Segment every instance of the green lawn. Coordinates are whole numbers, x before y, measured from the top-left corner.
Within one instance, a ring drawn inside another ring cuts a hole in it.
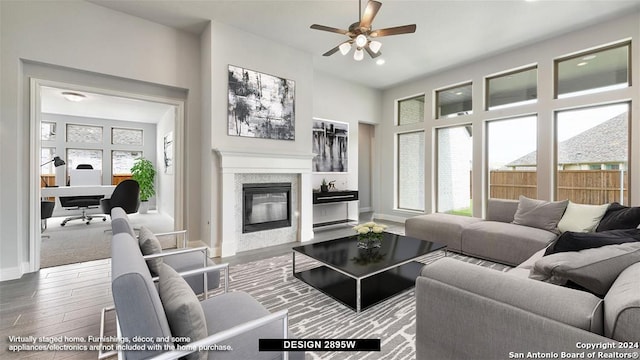
[[[466,216],[472,217],[472,199],[470,199],[470,202],[469,207],[465,208],[457,209],[446,212],[444,213],[450,214]]]

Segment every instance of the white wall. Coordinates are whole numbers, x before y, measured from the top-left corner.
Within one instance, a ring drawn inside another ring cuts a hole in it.
[[[426,155],[425,192],[426,214],[434,211],[434,132],[436,127],[473,124],[473,173],[474,215],[481,216],[483,212],[483,201],[486,187],[482,176],[485,165],[484,123],[488,120],[538,113],[538,198],[543,199],[552,199],[554,191],[553,182],[553,131],[554,111],[562,109],[627,100],[632,100],[631,154],[640,154],[640,93],[637,88],[640,83],[640,72],[638,67],[640,32],[640,13],[631,14],[522,48],[508,52],[424,78],[419,79],[384,91],[381,125],[376,128],[376,140],[378,145],[380,177],[378,181],[374,180],[374,193],[379,195],[380,206],[376,210],[381,218],[402,220],[417,213],[394,209],[394,173],[395,160],[394,138],[396,132],[425,129],[426,133]],[[610,92],[563,99],[553,99],[553,59],[619,41],[632,38],[632,52],[633,63],[631,87]],[[489,111],[483,110],[483,83],[486,76],[525,66],[537,63],[538,69],[538,104],[525,105],[506,109]],[[473,81],[473,114],[449,119],[434,120],[434,90],[469,81]],[[401,126],[394,126],[395,100],[426,92],[425,107],[425,119],[423,123]],[[640,157],[631,155],[631,185],[640,184]],[[633,187],[630,202],[635,205],[640,205],[640,189]]]
[[[359,185],[359,161],[358,157],[359,123],[376,124],[381,123],[381,91],[368,88],[360,85],[347,82],[325,73],[316,71],[314,81],[314,93],[313,112],[314,118],[344,122],[349,124],[348,165],[348,170],[347,174],[339,173],[334,174],[328,173],[315,174],[312,178],[313,188],[319,188],[323,178],[329,181],[335,180],[336,190],[357,190]],[[314,222],[325,222],[344,219],[346,214],[346,208],[344,204],[336,204],[334,205],[323,205],[314,207]],[[353,202],[349,204],[348,214],[350,218],[357,218],[359,212],[358,203]],[[309,150],[311,150],[311,142],[309,142]]]
[[[174,96],[176,88],[188,91],[186,106],[186,139],[200,139],[200,64],[199,43],[196,37],[170,28],[86,2],[34,2],[0,1],[0,54],[1,69],[0,94],[0,152],[7,160],[0,174],[0,230],[0,280],[19,277],[29,269],[29,221],[39,221],[29,219],[30,193],[30,161],[28,76],[25,72],[28,67],[35,64],[48,69],[38,75],[45,76],[55,73],[59,77],[54,80],[89,86],[113,88],[122,91],[155,91],[154,95]],[[185,144],[186,191],[185,208],[192,208],[200,202],[200,148],[197,140]],[[186,213],[186,225],[192,237],[199,238],[200,210]]]
[[[156,209],[161,213],[168,215],[173,219],[175,215],[174,207],[175,203],[175,163],[171,172],[167,174],[164,163],[164,137],[172,131],[174,140],[173,153],[175,157],[175,109],[170,109],[163,117],[157,125],[156,134],[157,132],[156,143],[156,157],[157,161],[155,162],[157,171],[157,189],[155,198],[156,200]]]

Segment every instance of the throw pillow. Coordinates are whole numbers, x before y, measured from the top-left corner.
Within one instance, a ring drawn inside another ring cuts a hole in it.
[[[159,268],[159,293],[171,331],[173,337],[185,337],[191,340],[188,342],[180,342],[176,344],[182,346],[186,345],[190,342],[194,342],[208,337],[205,314],[197,297],[191,288],[181,276],[172,268],[165,264],[161,264]],[[206,352],[195,352],[183,357],[183,359],[196,360],[208,358]]]
[[[570,282],[582,287],[596,295],[601,297],[605,295],[620,273],[629,266],[640,261],[640,241],[617,245],[611,245],[574,252],[565,252],[546,256],[536,262],[530,274],[530,278],[549,282],[554,284],[565,285]]]
[[[587,233],[565,232],[546,249],[545,256],[560,252],[577,251],[586,249],[637,241],[640,241],[640,229],[627,229],[625,230],[612,230],[600,232]]]
[[[140,248],[143,255],[147,255],[158,254],[162,252],[162,247],[159,241],[155,235],[147,228],[145,226],[141,226],[138,237],[139,243]],[[158,276],[159,272],[159,267],[163,262],[162,257],[158,258],[147,260],[147,265],[149,269],[152,276]]]
[[[599,205],[589,205],[579,204],[569,201],[565,212],[558,224],[559,231],[563,233],[567,231],[580,232],[593,232],[596,228],[609,207],[609,204]]]
[[[614,201],[609,207],[603,218],[601,220],[596,230],[597,232],[609,230],[624,229],[631,229],[640,227],[640,207],[630,207],[624,206]]]
[[[568,203],[568,200],[553,202],[549,202],[541,200],[531,199],[521,195],[519,199],[518,207],[514,216],[514,224],[527,226],[541,229],[553,232],[557,232],[557,226],[564,213]]]

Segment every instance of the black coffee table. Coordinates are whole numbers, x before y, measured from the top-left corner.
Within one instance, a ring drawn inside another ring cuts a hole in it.
[[[357,235],[297,247],[293,247],[293,275],[304,282],[332,297],[357,312],[363,310],[413,287],[421,269],[425,265],[412,260],[434,251],[445,248],[445,245],[385,232],[382,237],[380,248],[364,249],[358,248]],[[322,264],[307,270],[296,271],[296,254],[309,257]]]

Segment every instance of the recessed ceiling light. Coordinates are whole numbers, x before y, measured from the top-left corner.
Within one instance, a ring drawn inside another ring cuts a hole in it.
[[[86,95],[79,93],[75,92],[65,91],[66,92],[62,92],[62,95],[66,100],[74,102],[78,102],[84,100],[86,97]]]
[[[588,64],[588,62],[581,62],[576,65],[578,66],[584,66]]]
[[[376,64],[378,65],[382,65],[385,64],[386,60],[385,62],[385,59],[381,59],[383,58],[376,60]]]
[[[463,94],[463,92],[461,91],[457,91],[459,92],[454,92],[456,93],[454,94],[459,96]]]

